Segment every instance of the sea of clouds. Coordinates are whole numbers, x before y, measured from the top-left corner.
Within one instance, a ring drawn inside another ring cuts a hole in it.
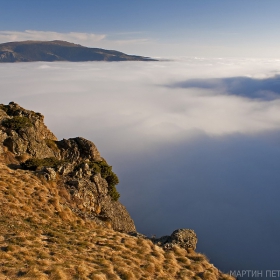
[[[223,271],[242,269],[279,269],[280,233],[279,215],[280,211],[280,171],[280,60],[234,59],[178,58],[169,61],[149,62],[94,62],[78,63],[58,62],[48,63],[42,62],[30,63],[0,64],[0,103],[15,102],[26,108],[43,113],[46,123],[59,139],[80,136],[92,140],[120,178],[119,188],[122,203],[127,207],[135,222],[138,231],[148,235],[167,235],[177,228],[193,228],[198,236],[198,251],[205,253]]]

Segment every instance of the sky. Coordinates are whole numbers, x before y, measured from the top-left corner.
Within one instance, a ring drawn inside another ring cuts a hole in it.
[[[198,251],[206,254],[217,267],[225,271],[241,269],[263,270],[268,269],[279,270],[280,232],[279,207],[280,109],[280,81],[279,12],[280,4],[279,0],[261,1],[256,0],[166,1],[72,1],[14,0],[0,1],[0,43],[24,40],[65,40],[86,46],[113,49],[131,54],[171,59],[157,62],[86,62],[82,63],[52,62],[0,64],[0,103],[6,104],[13,101],[28,109],[43,113],[46,123],[59,139],[81,136],[93,141],[120,179],[121,202],[126,206],[135,222],[138,231],[150,236],[170,235],[173,230],[180,228],[193,228],[198,236]]]
[[[13,0],[5,1],[1,0],[0,21],[0,43],[9,41],[22,40],[48,40],[61,39],[91,47],[98,47],[110,49],[116,49],[131,54],[158,57],[191,56],[224,57],[271,57],[275,58],[280,56],[279,39],[278,33],[280,24],[280,19],[278,13],[280,6],[280,2],[276,0],[265,1],[261,0],[230,0],[226,1],[216,0],[206,1],[184,0],[129,1],[125,0],[120,1],[110,0],[84,0],[80,2],[70,0],[50,1],[38,0]]]

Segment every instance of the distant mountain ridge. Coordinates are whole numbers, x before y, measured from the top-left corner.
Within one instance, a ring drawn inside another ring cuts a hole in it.
[[[0,62],[25,62],[46,61],[50,62],[57,61],[69,61],[73,62],[94,61],[157,61],[152,58],[126,54],[115,50],[107,50],[99,48],[91,48],[72,43],[65,41],[55,40],[53,41],[31,41],[11,42],[0,44]]]

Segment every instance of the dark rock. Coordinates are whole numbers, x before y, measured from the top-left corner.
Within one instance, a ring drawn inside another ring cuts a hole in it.
[[[197,237],[194,231],[190,229],[177,229],[170,235],[172,236],[164,236],[160,238],[151,240],[154,242],[154,243],[164,248],[165,249],[171,249],[176,245],[182,248],[187,249],[191,249],[195,250],[196,248],[197,241]]]
[[[143,234],[142,234],[138,232],[129,232],[127,233],[131,236],[133,236],[138,238],[149,239],[148,237]],[[151,240],[153,240],[152,238]]]
[[[65,139],[62,140],[57,142],[57,144],[60,150],[61,155],[61,159],[62,158],[71,162],[79,162],[83,160],[101,161],[102,160],[100,156],[99,152],[94,144],[90,141],[81,137],[76,137],[78,138],[71,138],[67,140]]]
[[[44,122],[44,117],[40,114],[32,111],[26,110],[14,102],[10,102],[9,105],[0,105],[0,121],[1,127],[0,142],[0,146],[6,146],[8,150],[15,154],[16,156],[20,156],[24,154],[28,154],[32,157],[41,158],[57,156],[57,152],[51,149],[47,144],[47,140],[51,140],[56,141],[57,139],[51,131],[45,126]],[[13,119],[15,117],[23,117],[28,119],[32,125],[30,126],[22,127],[18,129],[13,129],[5,126],[5,121]]]
[[[44,167],[40,173],[44,176],[46,180],[51,181],[57,180],[56,179],[56,171],[52,168],[50,168]]]

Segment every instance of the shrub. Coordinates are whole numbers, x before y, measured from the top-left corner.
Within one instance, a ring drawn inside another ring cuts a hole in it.
[[[119,199],[120,195],[116,188],[116,186],[119,182],[119,180],[117,176],[112,170],[112,166],[109,166],[106,161],[97,162],[98,166],[99,165],[101,172],[101,177],[105,179],[107,181],[108,185],[108,193],[114,201],[117,201]]]
[[[47,167],[56,168],[64,162],[53,157],[49,157],[49,158],[40,159],[36,158],[33,158],[29,159],[23,163],[21,164],[24,169],[33,170],[37,170],[43,167]]]
[[[100,173],[102,178],[103,178],[107,181],[108,185],[108,192],[112,199],[116,201],[119,199],[120,195],[117,190],[115,186],[119,183],[119,180],[117,176],[112,170],[112,166],[109,166],[105,160],[97,162],[91,162],[89,163],[89,167],[94,170],[94,173]]]
[[[117,201],[119,199],[120,195],[115,186],[108,186],[108,193],[114,201]]]
[[[96,174],[100,173],[102,178],[106,180],[108,185],[108,192],[112,199],[116,201],[119,199],[120,195],[117,190],[115,186],[119,183],[119,180],[117,176],[112,170],[112,166],[109,166],[105,160],[101,160],[103,161],[96,162],[92,161],[93,162],[87,162],[88,165],[92,172],[92,173]],[[85,163],[86,162],[82,162],[76,166],[74,170],[79,170]]]
[[[101,173],[102,178],[106,179],[107,177],[111,175],[112,171],[112,166],[110,166],[104,161],[99,161],[101,162],[96,162],[96,164],[100,167]]]
[[[108,184],[108,186],[114,186],[118,184],[119,182],[119,180],[116,174],[115,174],[112,170],[110,175],[106,177],[106,180]]]
[[[8,109],[8,106],[3,104],[0,104],[0,109],[1,109],[7,113]]]
[[[101,169],[99,165],[95,162],[91,162],[90,161],[89,166],[95,174],[101,173]]]
[[[4,120],[2,123],[2,125],[6,127],[17,131],[23,128],[31,127],[32,126],[32,122],[26,117],[14,116],[16,117],[14,117],[10,119]]]
[[[45,142],[48,147],[54,151],[59,151],[59,148],[57,146],[56,141],[55,141],[51,139],[45,139]]]

